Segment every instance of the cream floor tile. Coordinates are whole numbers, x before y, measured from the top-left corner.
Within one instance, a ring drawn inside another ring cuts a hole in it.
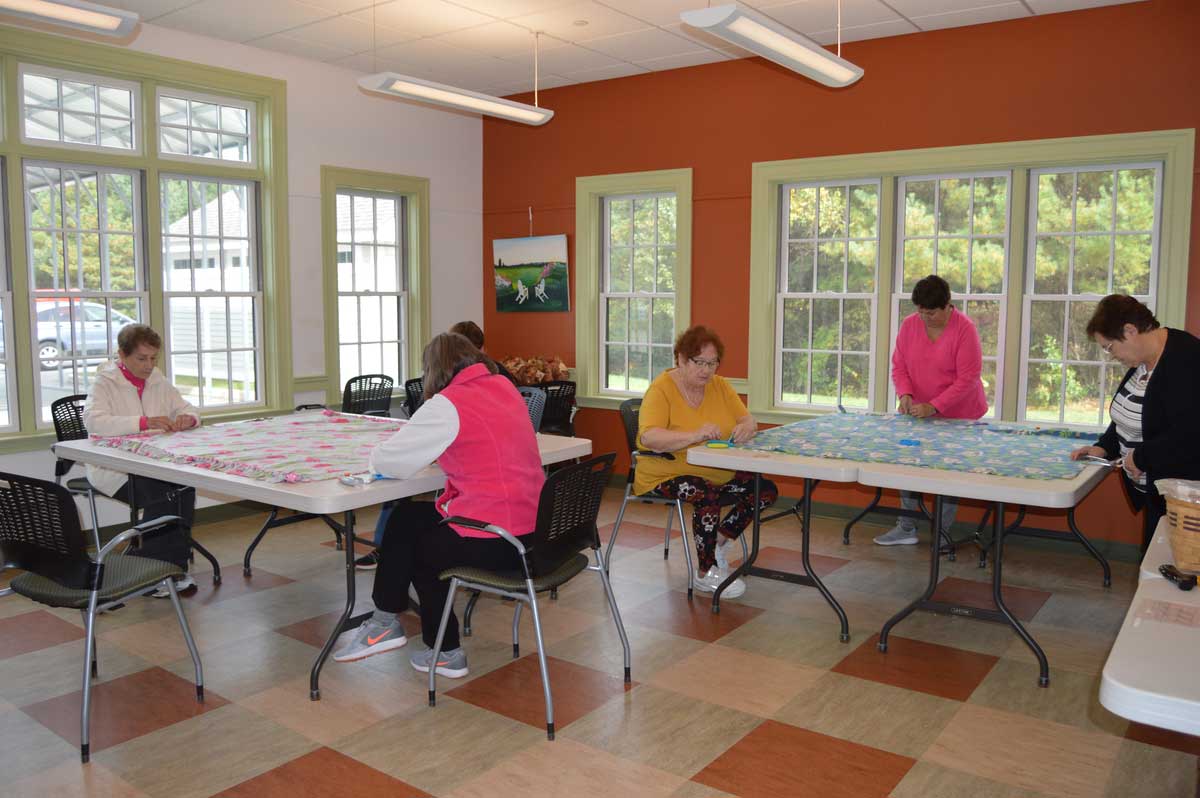
[[[721,645],[710,645],[654,674],[646,680],[648,684],[759,717],[770,717],[797,695],[811,686],[825,671]]]
[[[734,798],[730,794],[696,782],[688,781],[673,793],[671,798]]]
[[[606,751],[622,758],[647,764],[684,777],[691,776],[761,723],[760,718],[648,685],[640,685],[631,691],[611,700],[585,717],[572,723],[560,735]]]
[[[552,649],[555,643],[579,633],[605,621],[604,617],[560,606],[546,595],[538,597],[538,601],[543,638],[548,649]],[[481,600],[475,610],[472,621],[473,637],[512,645],[512,621],[515,608],[514,603],[497,601],[485,602]],[[536,650],[536,640],[530,608],[523,605],[520,621],[519,638],[522,651],[531,652]],[[593,579],[595,590],[602,592],[598,579]],[[578,579],[584,579],[587,575],[581,575]]]
[[[97,762],[82,765],[77,761],[69,761],[9,784],[7,788],[13,796],[53,796],[57,798],[148,798],[147,794],[137,789]]]
[[[1157,798],[1194,798],[1198,781],[1197,757],[1168,749],[1147,745],[1126,739],[1122,744],[1112,771],[1112,776],[1105,793],[1105,798],[1123,798],[1136,795],[1153,796]]]
[[[826,673],[774,714],[777,720],[832,736],[913,758],[920,758],[963,705],[959,702],[836,673]]]
[[[84,643],[81,639],[0,661],[0,696],[18,707],[82,689]],[[99,681],[108,681],[149,667],[150,663],[126,652],[118,646],[101,644],[97,646],[99,667]]]
[[[965,773],[940,767],[928,762],[918,761],[892,792],[890,798],[979,798],[1039,798],[1041,794],[998,782],[992,781]]]
[[[1083,629],[1066,629],[1061,627],[1044,625],[1035,621],[1025,625],[1027,630],[1037,641],[1043,649],[1052,670],[1066,670],[1087,674],[1097,674],[1102,671],[1115,638],[1115,633],[1099,632]],[[1013,639],[1003,657],[1027,663],[1036,663],[1036,658],[1024,641],[1014,635]]]
[[[830,668],[852,652],[855,646],[870,634],[869,630],[851,626],[851,643],[842,643],[839,639],[840,628],[831,612],[828,620],[817,620],[767,611],[721,638],[719,644],[796,664],[820,668]]]
[[[314,749],[314,742],[238,705],[227,705],[100,752],[93,758],[130,784],[153,797],[203,798],[262,773]]]
[[[405,647],[368,658],[357,663],[337,663],[330,660],[326,667],[351,672],[360,666],[377,671],[401,684],[417,689],[424,695],[427,690],[427,674],[419,673],[411,667],[410,658],[414,653],[427,650],[419,635],[412,635]],[[512,659],[511,643],[501,643],[473,636],[461,638],[468,657],[469,673],[466,677],[455,680],[439,679],[439,691],[446,691],[457,685],[465,683],[510,663]]]
[[[1063,798],[1085,798],[1103,795],[1121,740],[1105,734],[1083,731],[1071,726],[1039,720],[1018,714],[967,704],[956,715],[922,758],[928,762],[1025,789]]]
[[[21,711],[0,713],[0,756],[4,764],[2,778],[4,782],[15,782],[51,769],[61,762],[66,761],[79,765],[79,750],[49,729]]]
[[[1052,721],[1076,726],[1085,730],[1122,736],[1129,723],[1104,709],[1098,702],[1099,676],[1052,668],[1049,688],[1038,687],[1037,680],[1039,671],[1035,664],[1001,658],[969,699],[970,703],[982,705]]]
[[[632,762],[568,739],[542,740],[452,791],[447,798],[490,798],[497,795],[568,795],[574,798],[607,798],[612,795],[660,796],[667,798],[685,781],[682,777],[645,765]]]
[[[1009,625],[981,621],[949,615],[918,611],[911,615],[895,628],[897,633],[908,638],[995,656],[1003,655],[1010,647],[1013,641],[1020,639]]]
[[[117,629],[101,631],[98,636],[99,646],[114,644],[148,662],[161,665],[190,656],[177,618],[173,611],[166,617],[123,626]],[[201,651],[218,648],[222,645],[266,633],[270,629],[251,618],[245,618],[221,609],[194,605],[183,607],[193,638]]]
[[[599,585],[592,586],[582,575],[561,588],[557,602],[559,606],[589,613],[607,618],[611,617],[606,597]],[[670,583],[648,584],[623,577],[620,568],[615,562],[611,567],[611,582],[615,599],[620,611],[637,606],[657,596],[664,596],[671,591]]]
[[[256,624],[270,628],[276,628],[310,618],[334,610],[341,610],[345,603],[344,581],[340,589],[329,588],[303,581],[292,583],[228,599],[212,606],[231,615],[243,618],[253,618]],[[363,600],[369,601],[369,592],[363,596]]]
[[[1114,637],[1121,627],[1129,606],[1129,596],[1114,595],[1097,591],[1060,591],[1054,592],[1034,618],[1037,624]]]
[[[641,681],[687,656],[704,648],[704,644],[691,639],[627,622],[625,627],[631,650],[632,674],[635,681]],[[549,651],[554,656],[606,673],[619,674],[623,673],[623,651],[616,627],[610,622],[597,623],[582,632],[555,644]]]
[[[316,648],[273,632],[264,633],[204,650],[201,655],[206,687],[230,700],[235,700],[257,693],[307,674],[318,652]],[[194,678],[193,664],[189,656],[167,663],[162,667],[186,679]]]
[[[928,575],[899,562],[870,560],[855,560],[825,577],[823,581],[836,598],[842,590],[850,590],[871,594],[895,601],[901,605],[921,595],[928,580]]]

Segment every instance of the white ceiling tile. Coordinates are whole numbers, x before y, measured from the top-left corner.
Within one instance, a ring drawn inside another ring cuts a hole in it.
[[[781,23],[797,31],[811,36],[813,32],[830,29],[836,29],[837,22],[836,4],[831,2],[815,2],[808,0],[794,1],[764,9],[763,13]],[[842,12],[842,27],[862,26],[900,19],[899,15],[877,0],[858,0],[858,2],[844,4]]]
[[[923,30],[933,30],[1007,20],[1032,16],[1019,1],[984,7],[924,16],[910,17],[911,21]]]
[[[664,26],[679,22],[681,12],[705,7],[705,0],[596,0],[601,4],[615,10],[657,26]]]
[[[483,60],[486,56],[449,45],[437,38],[424,38],[378,49],[379,61],[396,62],[412,65],[420,64],[433,68],[438,68],[475,61]]]
[[[339,15],[305,26],[289,30],[286,35],[291,39],[347,50],[353,53],[370,51],[374,48],[382,48],[414,39],[413,35],[382,26],[373,26],[349,16]]]
[[[335,60],[329,63],[356,71],[361,73],[372,74],[378,71],[383,71],[377,61],[368,53],[362,53]]]
[[[384,0],[302,0],[309,4],[329,11],[332,13],[342,14],[367,8],[379,3]]]
[[[499,96],[507,96],[527,93],[533,95],[533,85],[531,81],[517,82],[509,84],[496,84],[489,93]],[[580,81],[555,74],[544,74],[539,76],[539,91],[573,84]]]
[[[997,4],[1001,0],[887,0],[888,4],[897,12],[907,17],[926,16],[937,14],[963,11]]]
[[[696,42],[708,48],[720,51],[738,58],[748,57],[752,54],[728,41],[701,29],[679,23],[662,27],[663,29]]]
[[[453,0],[456,4],[494,17],[504,19],[541,12],[557,7],[568,5],[577,0]]]
[[[1141,2],[1145,0],[1025,0],[1036,14],[1046,14],[1123,4],[1133,2]]]
[[[843,28],[841,32],[841,39],[843,43],[910,34],[920,31],[916,26],[904,19],[899,19],[867,25]],[[837,32],[834,28],[826,31],[819,31],[811,35],[812,39],[823,45],[830,46],[835,45],[837,41]]]
[[[633,64],[620,64],[599,69],[585,70],[565,75],[565,77],[573,79],[579,82],[588,82],[618,78],[638,74],[647,74],[650,70],[644,67]]]
[[[232,41],[242,42],[301,26],[329,16],[329,12],[294,0],[256,0],[252,3],[245,0],[202,0],[200,2],[156,19],[155,24]]]
[[[565,45],[551,49],[541,49],[539,56],[539,70],[562,75],[579,71],[617,65],[620,61],[604,54],[574,45]],[[506,60],[526,65],[532,74],[534,57],[532,52],[522,56],[515,56]]]
[[[104,0],[103,4],[129,11],[138,13],[142,21],[148,21],[196,2],[196,0]]]
[[[255,40],[252,46],[319,61],[333,61],[351,55],[353,51],[295,39],[285,35],[274,35]]]
[[[349,15],[353,18],[371,24],[376,24],[419,36],[433,36],[451,31],[480,25],[494,21],[492,17],[440,0],[393,0]]]
[[[533,14],[514,17],[510,21],[532,30],[542,31],[566,41],[577,42],[634,31],[648,27],[645,22],[625,14],[587,0]],[[573,23],[586,20],[588,25],[577,25]]]
[[[657,28],[649,28],[644,30],[591,40],[587,41],[587,47],[626,61],[643,60],[680,54],[707,49],[693,40],[685,38]]]
[[[454,46],[482,54],[501,58],[534,52],[534,34],[525,28],[506,22],[500,21],[440,35],[436,38]]]
[[[667,70],[693,66],[720,61],[731,60],[729,55],[708,49],[704,49],[699,51],[639,61],[636,63],[653,71]]]

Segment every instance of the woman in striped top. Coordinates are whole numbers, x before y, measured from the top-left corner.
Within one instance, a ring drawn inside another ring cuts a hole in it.
[[[1120,457],[1126,490],[1135,509],[1143,510],[1143,550],[1149,543],[1159,520],[1165,513],[1165,502],[1154,488],[1154,480],[1166,478],[1200,479],[1200,340],[1185,331],[1161,327],[1151,310],[1133,297],[1113,294],[1101,300],[1087,326],[1087,333],[1108,356],[1129,367],[1110,404],[1111,424],[1095,445],[1079,448],[1072,455],[1073,459],[1091,455],[1113,460]]]

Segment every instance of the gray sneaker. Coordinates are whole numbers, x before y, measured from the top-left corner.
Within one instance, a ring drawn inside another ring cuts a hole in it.
[[[449,678],[461,678],[469,674],[465,650],[461,647],[442,652],[437,664],[436,673]],[[433,649],[427,649],[412,656],[409,661],[414,669],[423,673],[428,673],[433,657]]]
[[[404,646],[407,641],[403,627],[398,621],[387,624],[381,623],[372,618],[362,624],[354,633],[346,644],[334,654],[335,661],[343,662],[360,660],[371,656]]]
[[[885,546],[900,545],[914,545],[918,543],[918,537],[915,529],[906,529],[898,524],[892,529],[883,535],[874,538],[874,544]]]

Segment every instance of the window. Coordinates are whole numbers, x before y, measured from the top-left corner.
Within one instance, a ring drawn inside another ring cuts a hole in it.
[[[779,405],[867,408],[873,382],[872,353],[879,246],[879,180],[806,183],[782,186],[778,283],[776,297],[775,373],[776,401]]]
[[[400,387],[407,376],[405,321],[408,311],[404,240],[405,198],[401,195],[372,193],[342,189],[336,195],[337,240],[338,370],[342,384],[359,374],[387,374]]]
[[[1106,359],[1086,334],[1086,325],[1098,301],[1109,293],[1128,293],[1154,309],[1156,303],[1161,167],[1157,162],[1096,167],[1059,167],[1034,170],[1030,176],[1033,207],[1029,221],[1026,287],[1024,303],[1021,419],[1084,425],[1100,425],[1106,417],[1108,400],[1126,370],[1123,365]]]
[[[603,389],[609,391],[642,394],[657,375],[674,365],[673,348],[675,337],[675,276],[677,268],[677,199],[673,193],[604,197],[602,206],[604,237],[604,263],[600,296],[601,316],[605,321],[601,336],[605,362]]]
[[[253,138],[253,105],[229,99],[160,91],[158,97],[159,154],[165,157],[193,159],[211,159],[246,164],[252,163],[251,142]]]
[[[16,426],[15,384],[15,370],[12,355],[13,349],[11,337],[12,297],[11,280],[8,270],[8,259],[4,240],[5,228],[0,223],[0,429],[10,429]],[[0,174],[4,173],[0,163]]]
[[[975,323],[983,352],[982,377],[990,414],[996,415],[999,379],[1003,370],[1009,240],[1008,230],[1011,175],[1003,172],[943,175],[900,178],[897,189],[898,205],[897,227],[899,242],[897,247],[891,337],[893,344],[901,321],[915,311],[910,298],[917,280],[936,273],[949,283],[953,305]],[[889,405],[894,405],[894,388],[889,394]]]
[[[161,178],[163,263],[171,266],[164,269],[164,299],[170,363],[166,371],[183,395],[199,407],[260,403],[262,351],[260,327],[262,310],[257,248],[255,183],[180,176],[168,176]]]
[[[51,402],[63,396],[87,392],[98,365],[114,355],[118,330],[141,318],[146,295],[142,280],[140,180],[135,172],[95,167],[26,162],[23,171],[30,273],[30,305],[34,323],[39,419],[48,422]]]
[[[22,131],[25,139],[58,143],[71,146],[130,151],[137,149],[135,114],[138,92],[135,84],[22,65],[20,70]]]

